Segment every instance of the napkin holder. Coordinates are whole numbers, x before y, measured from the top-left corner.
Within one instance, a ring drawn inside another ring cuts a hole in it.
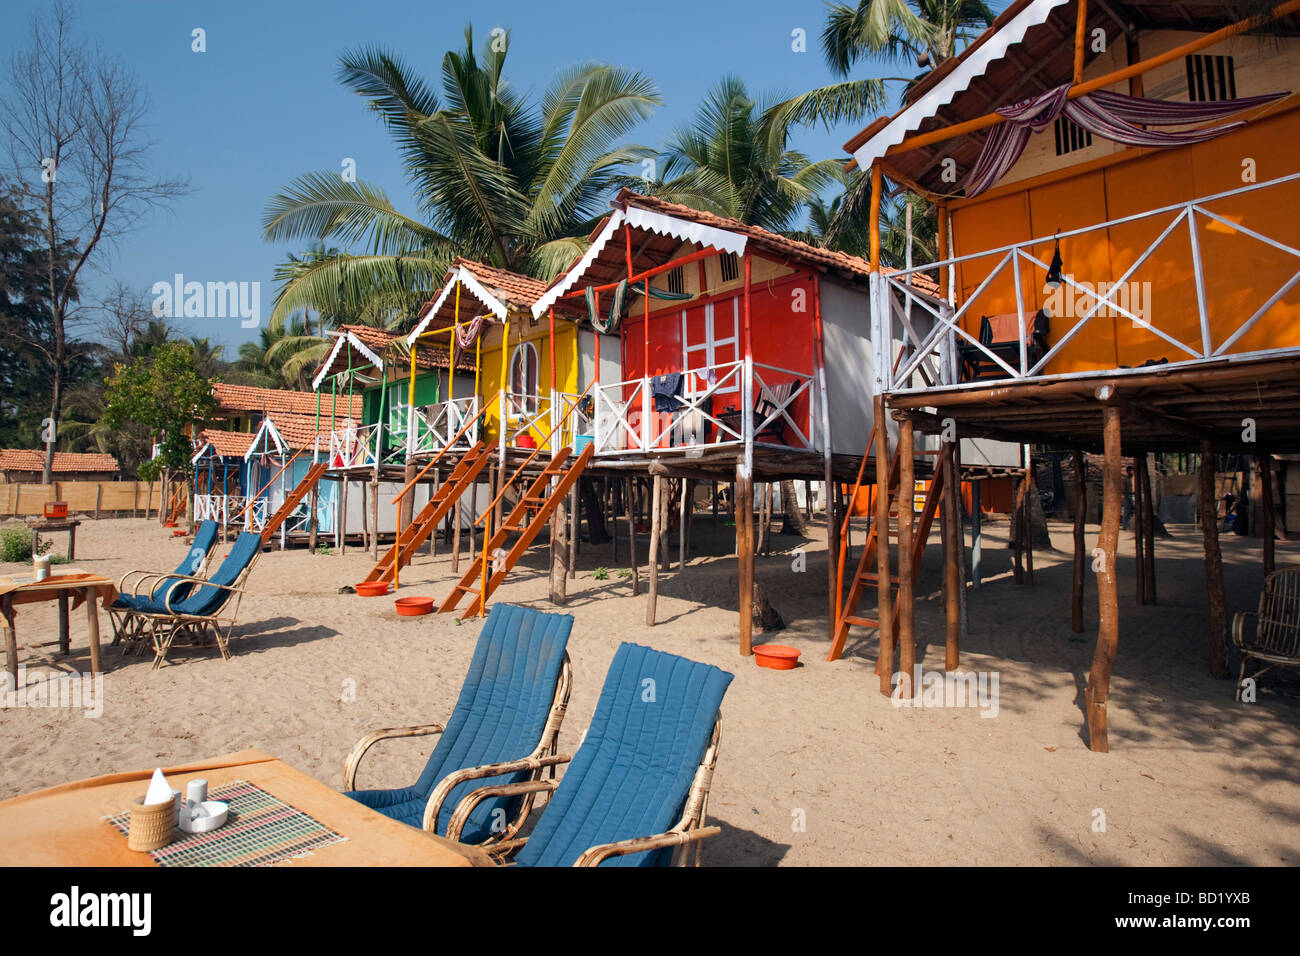
[[[175,823],[175,803],[171,801],[148,805],[143,802],[144,798],[137,798],[130,811],[128,835],[128,846],[129,850],[146,852],[162,848],[172,842]]]

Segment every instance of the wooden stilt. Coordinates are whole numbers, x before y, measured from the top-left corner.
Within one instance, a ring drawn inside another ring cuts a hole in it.
[[[580,544],[580,532],[581,522],[579,488],[580,482],[574,484],[569,493],[567,541],[568,545],[568,556],[567,573],[570,578],[576,577],[576,567]]]
[[[839,534],[842,518],[837,513],[831,496],[833,463],[830,457],[826,456],[824,462],[826,519],[827,523],[828,618],[828,639],[834,644],[838,623],[837,618],[840,600],[837,562],[839,553]],[[868,454],[869,449],[863,449],[864,456]]]
[[[461,547],[462,505],[458,499],[453,510],[453,536],[451,562],[451,569],[454,574],[459,573],[459,563]]]
[[[982,584],[982,509],[981,494],[982,484],[981,480],[976,479],[971,482],[972,496],[971,529],[971,577],[972,587],[978,589]]]
[[[1074,546],[1071,615],[1071,625],[1074,633],[1083,633],[1083,601],[1086,579],[1087,557],[1085,538],[1085,528],[1087,501],[1086,492],[1086,468],[1084,456],[1081,451],[1074,451],[1073,462],[1076,478],[1076,492],[1073,528],[1073,542]]]
[[[403,497],[400,504],[400,519],[399,524],[402,529],[410,526],[413,514],[414,488],[412,492]],[[413,460],[409,460],[405,463],[404,474],[404,486],[410,483],[415,477],[417,473],[417,463]]]
[[[959,667],[960,628],[960,597],[961,593],[960,570],[960,554],[962,538],[960,515],[960,496],[959,473],[951,455],[943,457],[944,484],[942,510],[942,529],[945,573],[944,593],[945,605],[945,669],[952,672]]]
[[[1117,650],[1119,628],[1116,566],[1118,550],[1119,522],[1122,496],[1120,408],[1113,403],[1104,407],[1104,478],[1103,511],[1099,542],[1103,563],[1098,573],[1099,613],[1098,639],[1085,693],[1085,699],[1090,749],[1096,752],[1108,752],[1107,707],[1110,677]]]
[[[914,434],[912,420],[906,419],[899,423],[899,486],[897,500],[899,587],[898,592],[899,611],[898,620],[899,669],[901,673],[902,697],[911,698],[915,691],[913,680],[915,668],[913,556],[914,511],[912,497],[914,486]]]
[[[348,526],[348,513],[347,509],[348,489],[350,483],[345,474],[341,481],[340,498],[340,517],[339,530],[340,538],[339,549],[340,555],[346,555],[346,550]]]
[[[625,482],[625,512],[627,519],[629,564],[631,571],[632,595],[636,596],[639,592],[639,575],[636,545],[635,516],[633,485],[634,479],[628,478]]]
[[[656,475],[653,480],[651,515],[651,525],[648,600],[646,607],[646,626],[654,626],[655,622],[658,585],[659,559],[662,529],[661,524],[662,509],[661,502],[664,481],[663,477]]]
[[[551,564],[549,580],[549,597],[551,602],[559,606],[567,605],[567,582],[571,552],[568,539],[570,531],[565,496],[561,496],[551,517]]]
[[[685,478],[680,481],[680,496],[678,510],[679,525],[678,530],[678,543],[679,547],[678,562],[678,571],[683,570],[686,562],[687,546],[687,502],[688,482]]]
[[[1030,451],[1026,447],[1026,454],[1024,512],[1022,527],[1023,553],[1025,564],[1025,574],[1028,585],[1032,587],[1034,583],[1033,512],[1035,501],[1037,497],[1036,480]]]
[[[738,593],[740,638],[739,647],[741,656],[749,656],[752,652],[752,614],[754,590],[754,542],[752,521],[753,483],[743,461],[737,464],[734,499],[738,569]]]
[[[1143,488],[1144,513],[1143,518],[1143,554],[1144,586],[1143,590],[1146,603],[1156,604],[1154,537],[1155,513],[1151,472],[1151,464],[1144,455],[1142,459],[1141,479]]]
[[[1262,532],[1263,544],[1263,563],[1265,575],[1270,574],[1275,570],[1275,539],[1276,535],[1272,477],[1271,454],[1261,454],[1257,458],[1260,471],[1261,515],[1263,526]]]
[[[880,648],[877,669],[881,694],[891,696],[893,687],[892,680],[894,665],[893,619],[891,606],[889,508],[889,482],[890,460],[886,422],[886,409],[883,394],[874,398],[876,488],[876,501],[875,519],[877,531],[878,604],[877,615]]]
[[[618,503],[620,483],[615,480],[608,480],[606,484],[606,500],[608,507],[608,519],[607,523],[611,530],[611,563],[617,565],[618,561],[619,547],[618,522],[619,512]]]
[[[1225,679],[1228,675],[1226,652],[1227,636],[1226,606],[1221,555],[1218,534],[1217,506],[1214,483],[1216,463],[1212,445],[1206,440],[1202,445],[1199,479],[1199,508],[1205,560],[1209,626],[1209,659],[1211,676]]]
[[[312,488],[309,501],[310,514],[309,521],[309,551],[315,552],[318,545],[318,535],[319,481]]]
[[[370,504],[370,530],[372,558],[376,563],[379,559],[379,483],[377,479],[373,479],[369,484],[371,489]]]
[[[1024,534],[1025,499],[1028,483],[1023,474],[1017,488],[1012,517],[1014,525],[1012,533],[1013,566],[1015,584],[1025,584],[1025,578],[1022,561]]]
[[[1135,599],[1140,606],[1147,603],[1145,588],[1146,577],[1145,570],[1145,539],[1144,528],[1146,517],[1146,506],[1143,496],[1143,487],[1142,474],[1145,464],[1144,458],[1138,454],[1135,458],[1132,478],[1133,498],[1133,527],[1135,554]]]

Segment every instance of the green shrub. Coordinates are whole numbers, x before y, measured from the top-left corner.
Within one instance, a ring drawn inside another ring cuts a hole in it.
[[[26,528],[18,527],[0,531],[0,561],[7,562],[27,562],[33,557],[33,532]],[[44,541],[39,550],[40,555],[47,553],[52,545],[52,541]]]
[[[609,579],[609,572],[607,568],[603,567],[599,567],[594,570],[593,577],[595,580],[602,581]]]

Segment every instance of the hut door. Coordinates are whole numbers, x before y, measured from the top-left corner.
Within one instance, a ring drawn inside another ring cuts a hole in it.
[[[687,386],[701,392],[716,379],[726,379],[715,395],[739,393],[739,377],[735,375],[727,376],[733,370],[727,366],[738,361],[739,301],[733,298],[685,310],[682,315],[683,369],[697,373],[690,376]]]

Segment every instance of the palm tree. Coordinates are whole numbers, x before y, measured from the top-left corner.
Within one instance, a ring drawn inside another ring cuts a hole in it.
[[[988,4],[973,0],[860,0],[855,6],[840,4],[831,7],[822,34],[822,46],[827,63],[837,75],[846,76],[857,61],[869,57],[880,57],[898,62],[914,61],[921,68],[933,68],[957,54],[960,46],[994,22],[996,13]]]
[[[262,226],[266,240],[336,241],[347,250],[286,266],[273,308],[273,323],[302,308],[330,312],[383,311],[412,315],[411,305],[426,297],[456,253],[546,278],[556,273],[585,248],[585,238],[627,167],[652,154],[647,148],[617,143],[661,101],[654,84],[642,74],[601,64],[580,64],[560,70],[535,104],[513,88],[503,74],[509,39],[497,34],[476,56],[471,29],[466,28],[464,49],[444,54],[440,94],[396,56],[376,46],[358,49],[342,56],[337,77],[344,86],[367,99],[396,141],[416,200],[419,217],[400,214],[380,188],[362,181],[348,181],[333,170],[303,175],[268,202]]]
[[[662,177],[645,185],[656,196],[776,231],[792,230],[807,203],[816,199],[822,189],[842,180],[840,160],[811,161],[804,153],[789,148],[788,143],[796,111],[789,101],[757,103],[749,95],[741,79],[727,75],[708,93],[693,122],[671,134],[662,162]]]

